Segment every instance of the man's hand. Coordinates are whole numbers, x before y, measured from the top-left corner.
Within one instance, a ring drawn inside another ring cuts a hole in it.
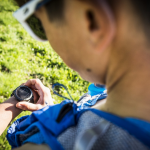
[[[27,81],[24,85],[29,86],[27,87],[31,88],[32,91],[34,96],[34,104],[26,102],[18,102],[16,105],[17,108],[25,110],[32,111],[38,110],[48,105],[53,105],[53,100],[51,96],[50,89],[44,86],[40,80],[38,79],[31,79]]]

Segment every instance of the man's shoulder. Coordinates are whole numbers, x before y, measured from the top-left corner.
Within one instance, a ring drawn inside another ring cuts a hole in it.
[[[125,130],[120,127],[119,127],[100,116],[96,114],[91,111],[85,111],[80,117],[76,126],[71,127],[66,130],[60,135],[59,134],[58,141],[60,142],[64,149],[71,149],[77,145],[79,145],[78,140],[79,139],[87,139],[85,138],[80,138],[83,137],[92,129],[98,126],[100,127],[98,130],[104,129],[106,131],[103,131],[103,133],[98,133],[96,134],[97,138],[94,143],[92,147],[94,147],[92,149],[96,150],[100,149],[104,149],[104,145],[106,146],[106,150],[108,149],[109,150],[113,148],[114,149],[120,149],[125,150],[129,147],[132,149],[141,149],[146,150],[148,149],[145,145],[130,134]],[[104,125],[103,127],[104,123],[103,125],[104,120],[106,122],[107,128],[103,129]],[[96,131],[97,132],[97,128],[94,132]]]

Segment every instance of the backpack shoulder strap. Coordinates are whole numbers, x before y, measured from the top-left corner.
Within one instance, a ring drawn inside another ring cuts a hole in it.
[[[146,131],[132,123],[125,119],[115,115],[109,113],[94,109],[87,109],[90,111],[91,111],[101,117],[115,125],[121,128],[126,131],[131,135],[133,136],[140,141],[145,145],[150,148],[150,133],[149,135]],[[81,112],[81,113],[79,113],[78,118],[82,115],[80,114],[83,114],[83,112],[87,111],[88,110],[84,110],[82,111]],[[106,131],[105,127],[103,130],[105,130],[102,132]],[[107,124],[105,121],[105,125]],[[100,132],[98,133],[101,133],[102,131]],[[101,127],[101,124],[100,125]],[[103,128],[103,125],[102,126]]]
[[[101,119],[98,125],[97,125],[90,129],[86,130],[86,132],[84,132],[81,134],[80,135],[77,139],[76,142],[74,149],[75,150],[91,150],[94,144],[97,140],[98,138],[103,136],[106,133],[110,126],[110,123],[104,119]]]

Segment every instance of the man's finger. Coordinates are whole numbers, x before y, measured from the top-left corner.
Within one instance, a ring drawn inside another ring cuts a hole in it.
[[[32,79],[28,80],[25,84],[26,86],[31,87],[31,88],[38,91],[39,96],[43,97],[43,94],[45,87],[39,79]],[[35,88],[33,88],[33,87],[34,87]]]
[[[34,96],[34,103],[38,103],[36,102],[38,101],[40,97],[37,91],[31,89]]]
[[[38,104],[34,104],[26,102],[20,102],[16,104],[16,107],[23,110],[34,111],[38,110],[42,108],[42,106]]]
[[[34,87],[35,87],[35,90],[42,90],[42,89],[44,86],[40,80],[38,79],[32,79],[28,80],[25,84],[25,85],[31,87],[29,86]]]

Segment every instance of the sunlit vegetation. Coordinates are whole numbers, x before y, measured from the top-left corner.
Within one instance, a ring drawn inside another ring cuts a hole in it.
[[[86,92],[88,87],[89,83],[81,79],[77,73],[70,69],[65,65],[61,59],[53,50],[50,46],[48,42],[44,43],[38,42],[31,38],[28,34],[18,22],[14,19],[12,15],[14,11],[19,7],[10,0],[0,0],[0,104],[4,101],[9,98],[13,90],[21,84],[25,82],[29,79],[38,78],[42,80],[43,84],[51,89],[53,83],[57,83],[58,82],[62,84],[66,85],[74,100],[78,100],[81,95]],[[6,138],[6,130],[0,138],[0,150],[10,150],[11,148]],[[55,103],[60,103],[63,99],[57,96],[52,93],[52,97],[56,100]],[[58,92],[63,95],[68,96],[66,91],[58,88]],[[18,117],[25,115],[30,114],[30,112],[22,112]]]

